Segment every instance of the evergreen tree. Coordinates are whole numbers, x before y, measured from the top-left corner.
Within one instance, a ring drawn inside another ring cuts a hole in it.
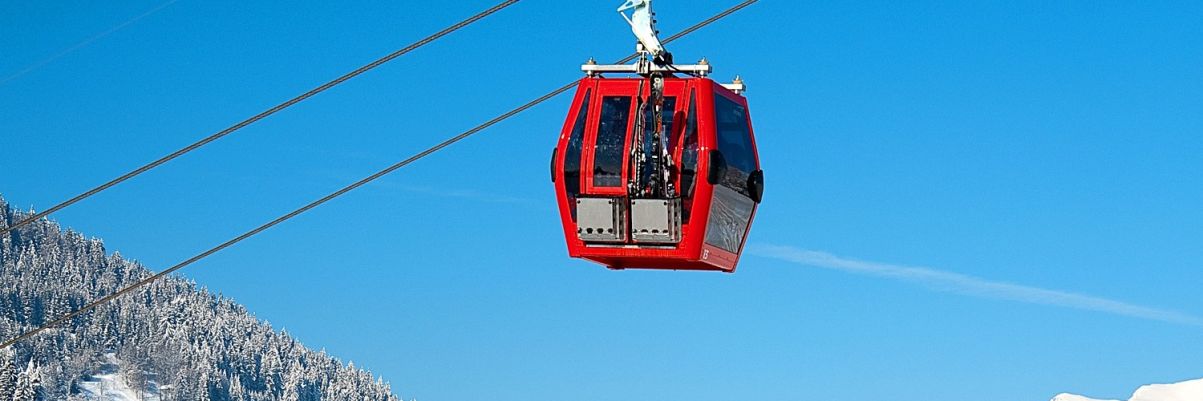
[[[0,350],[0,401],[9,397],[13,397],[16,389],[17,371],[14,360],[15,356],[11,349]]]
[[[118,377],[137,390],[160,394],[160,400],[269,401],[399,401],[384,382],[374,381],[371,375],[352,366],[345,366],[327,354],[306,349],[285,333],[277,332],[231,300],[213,294],[179,277],[170,277],[140,289],[7,350],[0,350],[0,401],[76,400],[87,388],[95,388],[97,376]],[[107,255],[102,243],[74,232],[65,232],[52,222],[43,219],[0,237],[0,337],[8,338],[152,274],[147,269],[116,254]],[[0,198],[0,222],[18,221],[27,215],[11,210]],[[40,367],[26,362],[37,361]]]
[[[32,360],[26,369],[18,374],[16,382],[16,388],[13,394],[13,401],[39,401],[37,388],[38,382],[36,378],[36,371]]]

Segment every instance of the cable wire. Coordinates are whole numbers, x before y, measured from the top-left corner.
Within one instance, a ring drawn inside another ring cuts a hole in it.
[[[446,140],[440,143],[321,198],[190,258],[158,273],[137,282],[109,295],[96,300],[74,311],[26,332],[1,344],[1,350],[69,320],[136,289],[158,280],[193,263],[231,246],[353,190],[451,145],[569,90],[578,83],[574,81]],[[662,42],[666,44],[686,35],[754,3],[759,0],[748,0],[672,36]],[[635,53],[615,63],[620,64],[634,60],[639,54]]]
[[[98,186],[5,228],[0,228],[0,235],[6,234],[20,227],[42,218],[152,169],[276,113],[392,60],[475,22],[518,2],[520,0],[506,0],[490,8],[363,66],[280,104],[187,146]]]

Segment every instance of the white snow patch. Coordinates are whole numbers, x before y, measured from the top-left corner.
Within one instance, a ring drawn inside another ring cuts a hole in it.
[[[1071,394],[1063,393],[1053,397],[1051,401],[1117,401],[1115,400],[1099,400],[1078,395]]]
[[[1155,384],[1143,386],[1136,391],[1130,401],[1196,401],[1203,400],[1203,379],[1199,379],[1172,384]]]
[[[107,362],[100,370],[100,374],[91,375],[91,380],[79,382],[80,395],[86,400],[95,401],[159,401],[158,386],[152,382],[147,391],[143,391],[140,398],[137,390],[130,387],[126,378],[120,371],[120,361],[116,359],[115,354],[105,354]]]
[[[1171,384],[1153,384],[1143,386],[1136,390],[1128,401],[1203,401],[1203,378]],[[1051,401],[1115,401],[1113,400],[1101,400],[1070,394],[1059,394]]]

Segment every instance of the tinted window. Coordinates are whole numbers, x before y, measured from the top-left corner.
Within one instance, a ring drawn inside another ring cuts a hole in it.
[[[570,136],[565,153],[563,162],[565,186],[571,202],[580,192],[580,171],[583,140],[587,118],[587,113],[590,101],[591,93],[587,90],[577,114]]]
[[[696,101],[693,90],[691,91],[689,107],[681,140],[683,148],[680,167],[681,175],[680,193],[683,198],[683,220],[688,223],[690,215],[693,195],[697,173],[698,152],[697,121],[697,114]]]
[[[665,97],[663,104],[662,121],[664,134],[668,140],[668,151],[671,156],[675,140],[671,139],[676,97]],[[652,123],[653,119],[653,108],[649,103],[645,110],[643,121],[646,121],[642,143],[643,151],[650,157],[654,148],[654,136],[655,125]],[[654,170],[650,168],[646,168],[641,171],[640,186],[646,185],[651,180]]]
[[[705,239],[706,243],[720,248],[729,252],[739,254],[744,238],[755,204],[750,198],[726,186],[716,186],[714,189]]]
[[[580,107],[570,135],[565,153],[563,157],[564,181],[573,220],[576,220],[576,204],[575,200],[580,191],[580,172],[582,148],[588,109],[590,104],[591,92],[587,90]]]
[[[744,107],[716,93],[714,97],[718,147],[729,168],[721,183],[726,186],[743,194],[750,196],[746,183],[748,176],[756,167],[756,161],[748,126],[747,112]]]
[[[593,185],[603,187],[618,187],[623,185],[621,174],[622,169],[632,97],[605,96],[602,100],[602,106],[594,156]]]

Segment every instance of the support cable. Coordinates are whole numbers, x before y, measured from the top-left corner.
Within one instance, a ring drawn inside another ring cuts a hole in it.
[[[49,215],[161,165],[287,108],[355,77],[438,39],[518,2],[520,0],[506,0],[490,8],[372,62],[258,114],[167,155],[49,208],[5,228],[0,228],[0,235],[6,234],[18,228]]]
[[[567,91],[578,83],[574,81],[446,140],[440,143],[308,204],[251,230],[162,271],[106,296],[91,302],[76,310],[0,344],[1,350],[89,311],[101,305],[162,278],[191,264],[253,236],[331,200],[371,182],[481,131]],[[747,0],[739,4],[666,39],[664,43],[671,42],[752,4],[759,0]],[[633,60],[640,55],[635,53],[615,63],[620,64]]]

